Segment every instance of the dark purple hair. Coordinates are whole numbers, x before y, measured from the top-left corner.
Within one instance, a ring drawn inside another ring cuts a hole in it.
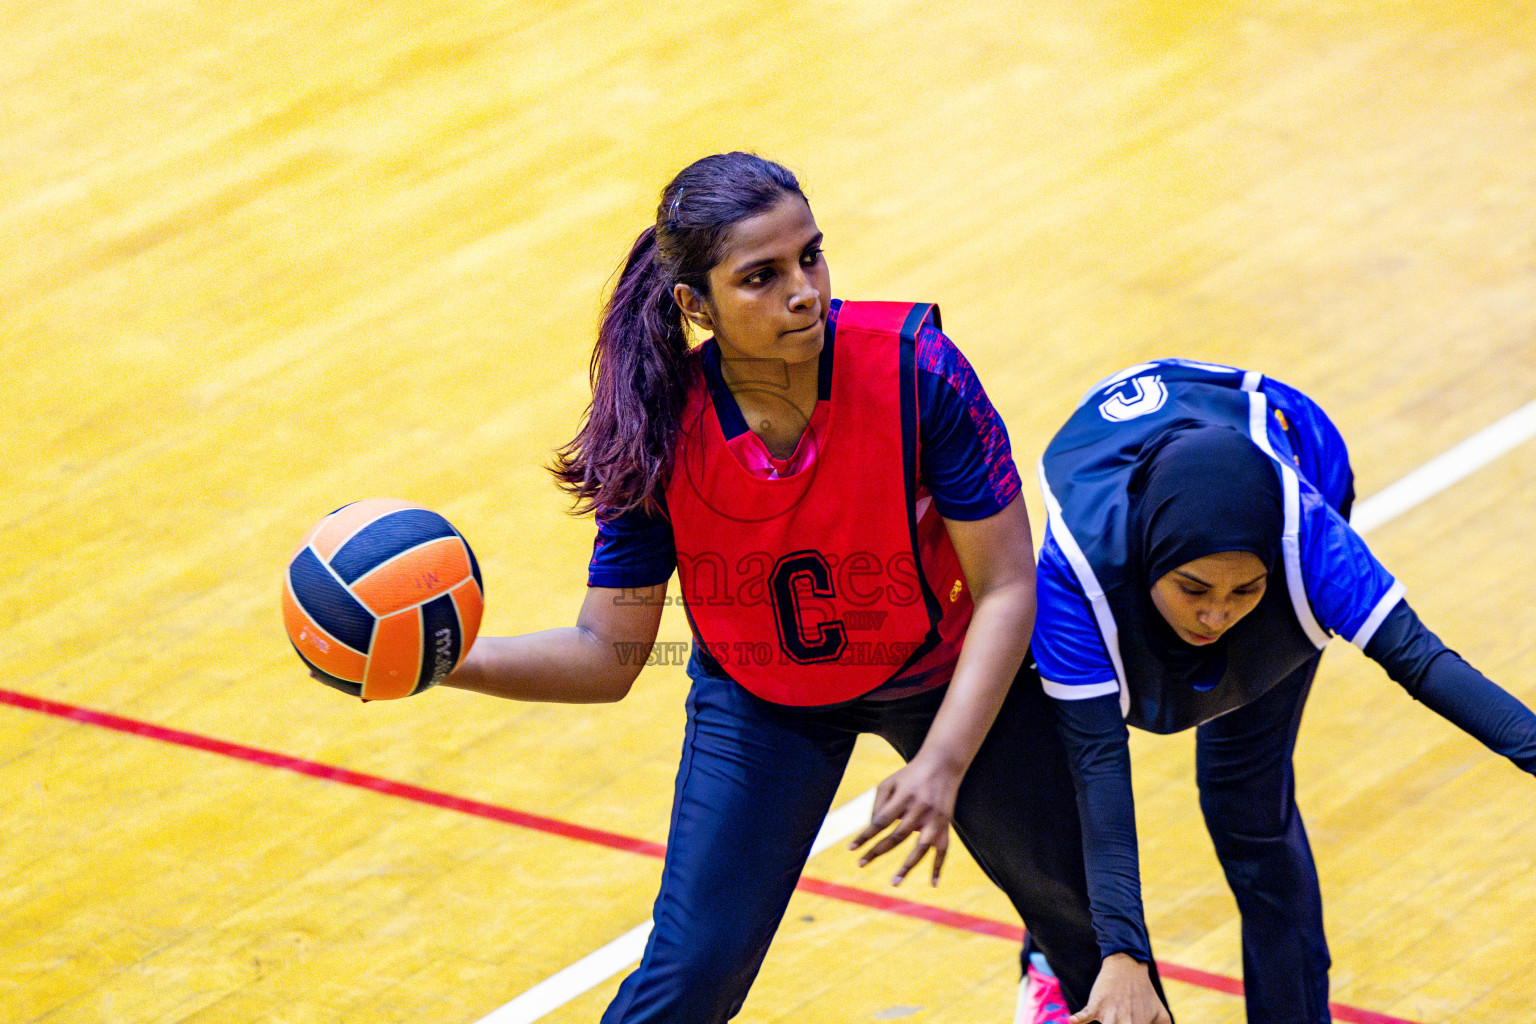
[[[730,230],[740,221],[768,210],[789,195],[805,199],[795,175],[781,165],[749,153],[734,152],[704,157],[685,168],[663,189],[654,225],[645,229],[634,242],[603,314],[590,367],[593,397],[578,435],[557,452],[551,471],[577,502],[576,511],[618,514],[639,507],[656,509],[670,470],[693,361],[683,314],[673,298],[674,285],[682,282],[707,297],[709,271],[720,261]]]

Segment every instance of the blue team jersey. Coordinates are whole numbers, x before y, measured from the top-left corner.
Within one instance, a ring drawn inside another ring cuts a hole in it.
[[[974,521],[994,516],[1019,495],[1021,487],[1005,428],[968,361],[947,336],[933,326],[924,326],[918,335],[914,355],[917,370],[919,502],[930,502],[947,519]],[[666,515],[637,510],[615,517],[600,517],[588,574],[589,586],[625,589],[653,586],[668,581],[677,565],[671,524]],[[828,340],[822,355],[823,401],[830,396],[825,392],[835,351],[836,323],[841,300],[832,300],[828,313]],[[732,403],[723,403],[722,427],[728,440],[749,430]],[[705,373],[713,380],[718,379],[718,357],[706,350]]]
[[[1291,663],[1322,648],[1337,633],[1363,649],[1404,592],[1341,514],[1352,498],[1348,453],[1340,434],[1318,406],[1296,390],[1252,371],[1174,359],[1141,364],[1100,382],[1086,396],[1042,456],[1040,474],[1048,515],[1037,577],[1038,610],[1032,649],[1048,694],[1070,701],[1116,693],[1130,723],[1161,732],[1189,727],[1253,698],[1283,677]],[[1143,445],[1171,427],[1187,422],[1226,425],[1242,430],[1273,459],[1281,480],[1284,506],[1283,571],[1271,576],[1274,601],[1288,604],[1249,660],[1228,670],[1239,675],[1210,695],[1187,693],[1165,683],[1139,641],[1130,590],[1144,585],[1129,568],[1127,532],[1130,509],[1126,491]]]

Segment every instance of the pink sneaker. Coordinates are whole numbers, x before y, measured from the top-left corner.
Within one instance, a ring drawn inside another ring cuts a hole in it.
[[[1030,964],[1021,985],[1015,1024],[1067,1024],[1070,1016],[1057,978],[1043,973]]]

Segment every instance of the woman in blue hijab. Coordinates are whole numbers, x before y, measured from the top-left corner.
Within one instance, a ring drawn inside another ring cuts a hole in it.
[[[1102,954],[1148,960],[1148,939],[1141,904],[1127,726],[1165,734],[1194,727],[1201,809],[1241,915],[1245,993],[1249,1024],[1318,1024],[1329,1021],[1327,948],[1316,869],[1295,799],[1292,757],[1305,701],[1326,643],[1336,633],[1358,645],[1414,697],[1529,773],[1536,773],[1536,715],[1449,649],[1417,619],[1398,583],[1347,523],[1354,492],[1347,451],[1334,425],[1307,396],[1256,373],[1178,359],[1135,366],[1095,386],[1049,445],[1039,467],[1049,517],[1037,579],[1039,606],[1032,648],[1046,692],[1053,697],[1079,795],[1091,901]]]

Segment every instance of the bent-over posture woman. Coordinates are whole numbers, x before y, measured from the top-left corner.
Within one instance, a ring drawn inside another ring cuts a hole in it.
[[[1045,691],[1054,699],[1079,792],[1094,917],[1103,947],[1145,952],[1147,937],[1140,897],[1127,725],[1163,734],[1195,727],[1199,800],[1215,849],[1240,909],[1247,1013],[1250,1024],[1318,1024],[1329,1020],[1327,952],[1318,879],[1294,793],[1292,758],[1304,704],[1326,642],[1337,633],[1358,646],[1418,700],[1530,773],[1536,771],[1536,716],[1447,647],[1418,620],[1397,582],[1348,523],[1354,479],[1343,440],[1321,409],[1302,393],[1260,374],[1178,359],[1135,366],[1095,386],[1051,442],[1039,466],[1049,519],[1038,568],[1039,612],[1033,646]]]

